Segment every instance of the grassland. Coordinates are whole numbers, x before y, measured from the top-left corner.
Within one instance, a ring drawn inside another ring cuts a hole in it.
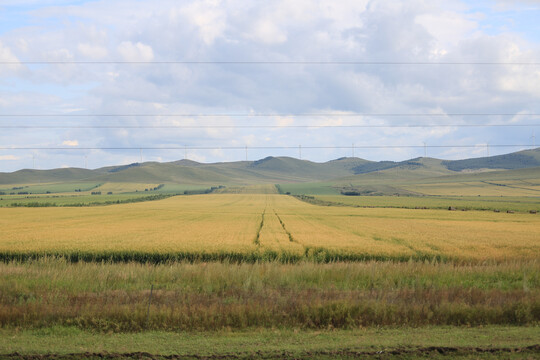
[[[540,197],[489,197],[467,196],[353,196],[335,195],[331,196],[319,195],[315,195],[312,202],[323,205],[332,206],[372,207],[387,208],[422,209],[437,209],[444,210],[452,207],[458,210],[497,211],[505,212],[510,211],[528,213],[532,211],[540,212]],[[305,198],[308,203],[311,198]]]
[[[421,210],[313,206],[289,196],[269,194],[213,194],[209,195],[182,196],[148,203],[124,204],[100,208],[0,208],[0,226],[4,229],[0,243],[0,254],[4,259],[62,254],[75,259],[118,259],[122,261],[213,260],[246,261],[273,260],[278,259],[285,262],[307,259],[322,262],[345,260],[349,261],[373,259],[406,261],[410,259],[467,262],[522,260],[537,259],[540,252],[540,240],[537,235],[540,220],[538,216],[523,213],[453,212],[438,210]]]
[[[152,330],[184,331],[235,330],[263,328],[307,329],[354,328],[367,326],[488,325],[538,325],[540,321],[540,267],[536,261],[527,262],[457,267],[451,264],[397,263],[381,262],[326,264],[305,263],[293,265],[275,263],[241,264],[214,263],[198,264],[176,263],[155,266],[146,264],[72,263],[56,259],[44,259],[31,263],[0,263],[0,326],[4,328],[44,328],[52,326],[73,326],[81,329],[116,332]]]
[[[404,189],[427,195],[460,196],[460,195],[471,196],[540,196],[540,187],[537,183],[525,182],[521,180],[508,180],[495,182],[481,181],[452,182],[425,184],[405,185]]]
[[[45,194],[50,193],[73,194],[79,191],[84,192],[90,192],[103,184],[99,182],[56,182],[54,183],[40,183],[0,185],[0,191],[8,195],[16,195],[20,192],[24,192],[30,194]]]
[[[320,182],[280,183],[279,187],[282,193],[290,193],[294,195],[338,195],[343,192],[355,192],[361,195],[394,195],[417,196],[447,196],[516,197],[533,197],[538,198],[540,194],[540,168],[534,168],[498,171],[453,172],[441,166],[440,160],[430,159],[421,159],[417,162],[423,165],[414,167],[403,165],[388,169],[339,178]]]

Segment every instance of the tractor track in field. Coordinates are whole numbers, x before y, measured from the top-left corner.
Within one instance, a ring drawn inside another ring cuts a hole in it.
[[[391,359],[395,357],[400,358],[404,356],[416,356],[428,358],[432,356],[453,356],[480,355],[484,354],[498,356],[513,354],[520,355],[540,355],[540,344],[530,346],[510,348],[502,347],[447,347],[439,346],[385,349],[378,351],[373,350],[365,351],[350,349],[295,352],[281,351],[262,351],[206,355],[190,354],[181,354],[164,355],[141,352],[116,353],[110,352],[93,352],[58,354],[53,353],[43,354],[22,354],[18,353],[0,354],[0,359],[11,360],[63,360],[86,359],[131,359],[172,360],[189,360],[193,359],[202,360],[239,359],[302,359],[333,358],[337,357],[344,358],[367,358]]]
[[[276,216],[283,229],[287,235],[289,239],[290,242],[297,242],[297,243],[299,242],[295,240],[292,235],[287,229],[285,224],[275,210],[274,209],[274,213]]]
[[[262,213],[261,216],[261,221],[257,230],[256,235],[253,241],[254,244],[259,247],[260,245],[260,234],[264,225],[264,221],[266,212],[266,208],[265,208]]]

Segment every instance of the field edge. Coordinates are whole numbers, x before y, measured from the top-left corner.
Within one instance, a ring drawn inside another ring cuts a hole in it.
[[[483,354],[492,355],[511,354],[540,355],[540,343],[537,336],[540,326],[523,327],[507,326],[468,327],[429,326],[417,328],[402,327],[394,328],[364,328],[349,330],[304,331],[273,329],[251,329],[242,331],[190,332],[167,332],[151,331],[139,333],[111,334],[87,331],[66,327],[55,327],[36,330],[0,329],[0,359],[61,358],[207,358],[329,358],[339,356],[354,358],[379,354],[390,358],[404,356],[423,356],[473,355],[477,358]]]

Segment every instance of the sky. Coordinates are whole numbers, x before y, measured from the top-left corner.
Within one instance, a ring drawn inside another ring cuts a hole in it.
[[[540,1],[376,0],[296,0],[252,1],[234,0],[166,1],[105,0],[101,1],[0,0],[0,173],[27,168],[46,169],[64,167],[94,168],[144,161],[173,161],[185,158],[202,162],[255,160],[269,156],[290,156],[320,162],[353,155],[370,160],[402,160],[423,156],[456,159],[494,155],[528,149],[540,141],[540,67]]]

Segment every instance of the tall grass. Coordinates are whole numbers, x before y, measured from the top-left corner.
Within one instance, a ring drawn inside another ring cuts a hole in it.
[[[69,325],[104,331],[137,331],[146,329],[181,330],[209,330],[227,328],[241,329],[254,327],[313,328],[346,328],[377,325],[472,325],[505,324],[531,325],[540,323],[540,264],[536,262],[515,262],[500,264],[459,266],[448,264],[374,262],[319,264],[314,263],[282,264],[273,262],[249,264],[211,263],[170,263],[156,266],[148,264],[76,263],[55,259],[42,259],[23,263],[14,262],[0,264],[0,327],[36,327],[56,325]],[[150,317],[147,323],[147,313],[151,284],[154,288],[150,309]]]

